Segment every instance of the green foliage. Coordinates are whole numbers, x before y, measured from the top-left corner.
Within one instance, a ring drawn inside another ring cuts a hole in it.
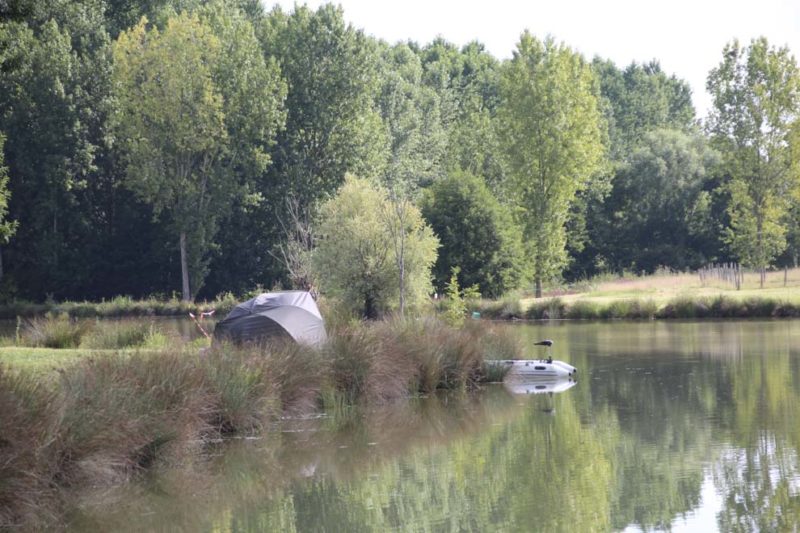
[[[86,263],[77,244],[97,233],[91,226],[92,204],[84,196],[96,169],[96,154],[104,143],[102,129],[109,106],[109,73],[108,42],[96,7],[75,8],[76,13],[70,13],[73,7],[40,3],[36,16],[25,22],[0,22],[0,128],[7,137],[4,150],[9,172],[11,197],[8,203],[9,217],[20,223],[16,237],[4,251],[4,259],[24,293],[63,293],[89,277]],[[2,231],[8,238],[8,226]]]
[[[459,327],[463,324],[467,310],[467,306],[461,292],[458,281],[458,275],[460,271],[460,267],[453,266],[450,279],[446,286],[444,294],[445,300],[445,309],[444,316],[446,321],[452,326]]]
[[[274,58],[287,89],[285,101],[286,116],[270,153],[272,163],[265,174],[256,177],[251,191],[264,200],[256,203],[240,199],[220,230],[218,253],[212,264],[209,282],[211,294],[228,290],[242,292],[260,283],[269,286],[279,282],[285,286],[289,277],[280,259],[279,244],[285,240],[284,224],[289,224],[291,218],[286,198],[296,200],[300,213],[312,212],[319,202],[328,198],[343,184],[345,173],[376,177],[385,166],[387,158],[387,138],[375,102],[379,87],[377,42],[346,22],[341,8],[328,4],[315,10],[299,5],[288,13],[277,6],[263,17],[257,27],[257,34],[264,57]]]
[[[525,31],[510,62],[504,65],[501,83],[502,102],[498,114],[500,132],[509,169],[509,187],[524,210],[523,219],[537,296],[541,295],[541,282],[559,274],[566,261],[566,223],[570,205],[575,201],[576,193],[586,187],[591,177],[599,170],[603,158],[602,119],[597,100],[597,87],[592,71],[580,55],[550,39],[541,42]]]
[[[312,259],[323,292],[339,298],[351,309],[371,319],[396,307],[400,296],[398,264],[393,255],[398,239],[404,239],[405,296],[410,307],[418,307],[424,303],[431,291],[430,270],[435,259],[438,241],[415,207],[409,205],[399,232],[393,232],[388,217],[394,211],[385,191],[365,180],[349,177],[336,196],[321,206],[319,226],[320,241]]]
[[[445,149],[446,137],[442,125],[439,97],[434,90],[422,83],[423,69],[420,59],[405,43],[382,49],[381,68],[381,85],[377,100],[377,104],[386,131],[385,136],[388,141],[388,161],[382,173],[382,180],[390,190],[410,191],[436,181],[442,174],[441,163]]]
[[[0,131],[0,243],[7,243],[16,231],[18,225],[16,221],[7,220],[8,210],[8,205],[10,194],[8,187],[8,169],[4,165],[4,153],[5,137]]]
[[[704,257],[717,257],[720,248],[718,218],[724,208],[718,209],[710,201],[703,204],[704,210],[693,210],[691,237],[676,250],[676,242],[684,238],[685,222],[676,215],[668,226],[650,225],[666,232],[676,227],[676,234],[653,239],[647,231],[639,232],[638,221],[648,218],[646,209],[639,209],[637,193],[644,189],[654,203],[663,203],[655,198],[672,190],[648,188],[648,172],[655,169],[662,177],[668,175],[695,176],[687,182],[680,181],[681,197],[695,188],[699,177],[706,183],[710,176],[707,164],[710,160],[708,153],[695,129],[695,114],[688,83],[664,73],[658,63],[632,64],[622,70],[610,61],[596,58],[592,65],[600,87],[600,104],[608,130],[607,142],[610,167],[608,174],[596,177],[585,192],[579,194],[568,224],[568,247],[573,261],[569,269],[569,277],[588,277],[609,270],[615,272],[633,268],[651,269],[660,264],[670,264],[675,259],[684,264],[694,264]],[[652,163],[662,159],[656,166],[644,169],[641,161],[631,161],[640,150],[653,151],[652,156],[646,156]],[[675,156],[688,155],[688,159],[668,157],[673,150]],[[704,184],[704,188],[713,189],[714,184]],[[646,251],[639,258],[639,249]],[[636,182],[642,187],[631,187]]]
[[[614,245],[603,253],[613,271],[629,269],[651,273],[661,265],[669,265],[679,270],[701,267],[711,258],[705,254],[713,253],[716,229],[711,213],[710,197],[706,189],[710,176],[719,162],[719,154],[709,148],[704,138],[696,133],[690,135],[677,130],[654,130],[643,135],[634,151],[628,155],[627,161],[618,165],[612,191],[604,203],[602,220],[597,222],[596,235],[603,233]]]
[[[730,223],[726,230],[725,239],[733,254],[745,265],[760,268],[766,268],[786,247],[784,218],[790,206],[791,194],[800,187],[800,172],[792,158],[793,128],[800,111],[800,71],[794,57],[787,48],[773,48],[763,36],[744,48],[737,40],[725,46],[721,63],[708,76],[707,87],[713,98],[713,106],[707,126],[713,141],[723,155],[725,169],[730,178],[727,188],[731,198],[728,208]]]
[[[377,55],[374,41],[345,22],[341,8],[327,4],[314,11],[304,6],[297,6],[288,16],[278,6],[269,13],[259,35],[265,55],[277,59],[289,88],[286,100],[287,115],[285,127],[277,137],[277,148],[269,186],[276,199],[292,193],[305,205],[336,191],[342,183],[347,172],[373,177],[384,156],[384,144],[380,120],[373,103],[378,87]]]
[[[503,174],[500,158],[499,142],[492,123],[498,103],[499,61],[485,51],[484,45],[472,41],[460,49],[439,37],[419,51],[424,70],[423,83],[438,95],[441,120],[446,136],[446,148],[444,152],[444,168],[447,172],[462,171],[483,177],[498,191]]]
[[[508,210],[501,205],[481,179],[471,175],[457,172],[436,183],[426,191],[422,204],[423,215],[441,241],[438,259],[434,268],[435,283],[440,289],[444,286],[453,267],[460,267],[459,281],[462,286],[477,285],[481,293],[490,297],[498,297],[518,287],[522,280],[524,256],[521,231]]]
[[[229,213],[233,200],[249,193],[248,181],[254,174],[264,170],[269,161],[266,151],[283,119],[281,108],[285,87],[278,79],[277,64],[264,62],[251,25],[236,12],[228,14],[221,4],[214,4],[199,13],[177,15],[169,18],[163,31],[147,27],[147,20],[143,18],[137,26],[120,34],[114,46],[114,84],[118,106],[114,126],[127,158],[128,185],[145,201],[152,204],[155,214],[166,213],[179,240],[183,283],[183,298],[187,300],[202,286],[208,260],[206,253],[214,240],[218,219]]]
[[[691,99],[691,89],[687,82],[666,74],[657,61],[644,64],[633,63],[624,69],[620,69],[612,61],[595,58],[592,65],[599,82],[609,131],[610,150],[609,157],[615,161],[625,161],[637,147],[645,134],[654,130],[669,129],[688,132],[693,129],[695,121],[695,112]]]

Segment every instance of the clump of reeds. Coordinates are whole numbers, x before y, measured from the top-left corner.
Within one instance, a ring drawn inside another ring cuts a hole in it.
[[[53,518],[53,495],[50,484],[53,473],[53,456],[41,452],[51,428],[52,408],[56,404],[54,392],[46,387],[41,381],[25,374],[10,373],[0,364],[0,529],[17,527],[23,524],[31,529],[44,528],[47,522]]]
[[[390,336],[385,335],[383,351],[395,359],[403,358],[410,359],[415,369],[415,375],[412,390],[422,392],[430,392],[438,388],[455,388],[478,384],[483,358],[474,330],[466,328],[454,328],[434,318],[427,317],[415,320],[399,320],[384,326],[391,332]]]
[[[593,302],[581,300],[577,300],[566,309],[566,314],[565,318],[570,319],[596,319],[601,318],[601,310],[599,305]]]
[[[86,321],[76,320],[62,314],[56,316],[50,315],[40,318],[34,318],[23,323],[18,335],[17,343],[24,346],[52,348],[75,348],[79,346],[84,336],[88,333],[90,326]]]
[[[96,349],[114,349],[137,348],[148,346],[162,346],[165,341],[165,336],[159,332],[152,322],[140,320],[121,320],[117,321],[98,321],[92,326],[91,330],[81,344],[84,347]]]
[[[55,421],[56,431],[53,440],[63,461],[59,468],[59,475],[67,484],[80,483],[104,484],[125,481],[140,470],[174,453],[180,454],[181,449],[211,431],[209,421],[214,419],[218,410],[213,391],[209,389],[205,373],[196,360],[181,353],[166,353],[87,359],[63,371],[59,389],[59,412]]]
[[[476,330],[475,335],[478,340],[481,352],[485,360],[499,360],[520,359],[524,358],[524,349],[521,340],[508,329],[502,326],[494,327],[487,327],[483,324],[479,323],[472,323],[467,326]]]

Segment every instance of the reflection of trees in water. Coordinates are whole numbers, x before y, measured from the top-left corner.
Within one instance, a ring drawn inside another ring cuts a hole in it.
[[[796,531],[800,522],[800,466],[796,449],[779,442],[773,435],[764,432],[759,436],[757,446],[745,448],[733,448],[725,452],[715,469],[714,480],[724,499],[724,506],[718,517],[718,523],[721,531]]]
[[[131,529],[130,516],[136,516],[135,530],[169,524],[181,529],[316,531],[323,530],[362,531],[406,527],[422,530],[490,530],[494,528],[571,531],[577,523],[582,530],[603,530],[609,527],[608,489],[611,484],[610,451],[619,437],[615,419],[608,413],[597,413],[595,428],[581,423],[573,399],[568,396],[513,398],[500,389],[491,394],[445,402],[429,399],[416,406],[384,409],[368,414],[366,423],[345,425],[341,431],[318,431],[321,425],[310,422],[293,423],[278,443],[244,442],[230,447],[219,461],[158,478],[157,488],[130,490],[116,500],[127,508],[116,513],[86,511],[75,525],[76,529]],[[545,404],[556,409],[555,416],[541,411]]]
[[[117,513],[84,511],[77,529],[158,529],[162,523],[184,529],[313,531],[322,529],[355,531],[409,528],[420,530],[610,530],[635,525],[644,530],[669,528],[676,518],[691,512],[699,505],[704,472],[714,470],[714,482],[723,499],[718,523],[722,530],[791,530],[799,528],[800,432],[800,354],[789,351],[800,327],[783,323],[751,323],[722,326],[712,323],[668,328],[676,351],[670,352],[662,330],[646,323],[629,343],[622,338],[631,325],[558,329],[555,334],[534,331],[533,337],[565,335],[561,348],[580,369],[581,382],[568,392],[556,396],[512,397],[499,388],[483,394],[426,399],[332,419],[284,422],[285,433],[271,433],[267,439],[228,445],[222,457],[161,476],[151,484],[129,489],[112,501],[124,502],[125,508]],[[604,352],[600,361],[581,348],[600,335],[608,345],[618,335],[620,350]],[[650,351],[638,356],[624,350],[650,342]],[[722,349],[714,347],[715,339],[724,340]]]
[[[619,421],[621,435],[614,452],[614,486],[610,493],[613,520],[611,526],[618,530],[634,523],[645,530],[652,528],[667,528],[676,517],[692,510],[699,504],[703,477],[702,467],[712,440],[712,428],[705,424],[714,405],[707,402],[704,391],[713,384],[709,373],[701,372],[694,366],[688,366],[672,358],[649,367],[646,372],[640,368],[625,369],[612,366],[612,371],[595,374],[598,379],[592,380],[592,397],[595,404],[608,405]]]
[[[790,352],[788,344],[781,349],[774,349],[759,357],[748,358],[738,365],[726,367],[730,384],[730,402],[726,402],[720,410],[720,426],[730,434],[731,449],[727,450],[715,468],[714,480],[718,490],[722,493],[724,506],[719,516],[719,527],[726,531],[796,531],[800,526],[800,439],[800,393],[800,359],[796,352]]]

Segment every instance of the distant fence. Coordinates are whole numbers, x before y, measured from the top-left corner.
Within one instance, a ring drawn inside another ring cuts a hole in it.
[[[708,282],[717,280],[729,283],[735,286],[737,290],[740,289],[744,279],[744,271],[738,263],[724,263],[720,264],[713,264],[705,266],[698,270],[700,280],[702,285],[706,285]]]
[[[741,289],[743,284],[746,270],[737,263],[723,263],[707,265],[698,270],[701,283],[704,286],[710,282],[715,281],[720,281],[732,284],[737,290]],[[759,284],[761,288],[765,287],[767,275],[767,269],[763,268],[759,269],[752,269],[748,272],[759,275]],[[789,267],[783,267],[783,286],[786,287],[788,283],[788,279]]]

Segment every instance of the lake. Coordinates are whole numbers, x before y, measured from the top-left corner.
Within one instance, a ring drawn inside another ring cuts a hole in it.
[[[515,394],[502,385],[491,385],[476,393],[448,393],[355,412],[280,421],[261,436],[224,441],[204,455],[163,470],[129,486],[84,493],[75,503],[69,526],[72,530],[229,531],[651,531],[798,531],[800,520],[800,321],[682,322],[638,322],[508,324],[529,345],[542,338],[554,339],[552,355],[579,367],[578,384],[556,394]],[[531,345],[530,356],[546,353]]]

